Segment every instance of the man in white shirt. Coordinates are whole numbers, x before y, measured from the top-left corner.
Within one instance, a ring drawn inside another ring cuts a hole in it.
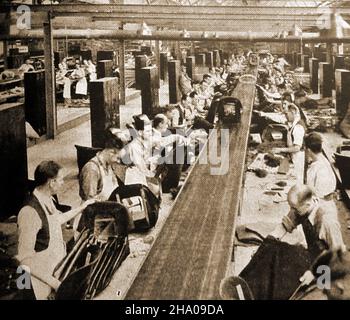
[[[225,84],[225,80],[222,78],[223,68],[219,67],[221,68],[215,68],[215,75],[214,79],[215,81],[215,85],[219,86],[223,84]]]
[[[173,116],[172,123],[173,127],[183,127],[187,125],[192,121],[194,116],[193,117],[190,107],[191,99],[188,95],[183,95],[181,99],[181,103],[175,106],[175,108],[173,112]]]
[[[329,162],[322,153],[322,136],[314,131],[305,137],[305,149],[308,162],[307,177],[306,183],[310,186],[314,188],[317,196],[323,199],[331,201],[333,198],[336,188],[336,178]]]
[[[198,94],[196,91],[192,91],[189,95],[189,96],[191,100],[191,105],[193,110],[195,114],[202,116],[207,112],[204,109],[204,101],[202,104],[199,98]]]
[[[200,84],[194,86],[194,89],[197,93],[199,98],[204,106],[209,107],[211,103],[212,98],[214,94],[214,88],[210,74],[205,74],[204,76],[203,74],[203,79],[200,83]]]
[[[182,65],[181,68],[181,73],[179,81],[179,85],[181,93],[181,94],[186,95],[187,95],[193,90],[192,85],[192,80],[188,75],[186,71],[187,69],[185,65]]]
[[[287,119],[287,124],[288,128],[287,135],[287,147],[283,148],[273,148],[272,153],[288,153],[292,155],[292,160],[296,154],[299,153],[303,145],[304,136],[305,134],[305,130],[303,126],[300,121],[300,113],[298,107],[292,103],[289,103],[286,101],[285,111],[284,112]]]
[[[126,155],[123,159],[123,163],[129,166],[125,175],[125,185],[134,184],[142,184],[148,187],[155,195],[159,195],[160,190],[159,187],[159,182],[156,176],[156,171],[158,164],[158,156],[152,157],[152,141],[153,131],[152,124],[147,115],[142,114],[140,115],[133,116],[136,135],[132,141],[125,146]]]
[[[175,158],[175,154],[180,152],[182,153],[178,155],[180,164],[184,161],[179,157],[184,157],[185,153],[185,148],[189,142],[191,140],[180,134],[172,134],[168,128],[168,121],[167,117],[163,114],[157,114],[153,120],[153,132],[152,141],[153,153],[153,157],[159,157],[158,160],[159,164],[176,164],[177,159]]]
[[[164,114],[168,120],[168,126],[170,127],[174,127],[174,117],[176,112],[174,111],[175,109],[175,105],[166,105],[164,109]]]
[[[171,134],[171,133],[168,129],[168,124],[169,122],[167,118],[164,114],[158,114],[154,117],[153,122],[153,127],[152,146],[158,148],[162,148],[171,145],[175,142],[183,144],[184,143],[186,138],[178,134]]]

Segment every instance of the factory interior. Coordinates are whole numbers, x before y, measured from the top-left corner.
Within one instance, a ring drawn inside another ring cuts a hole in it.
[[[0,300],[350,300],[350,1],[335,0],[1,0],[0,8]]]

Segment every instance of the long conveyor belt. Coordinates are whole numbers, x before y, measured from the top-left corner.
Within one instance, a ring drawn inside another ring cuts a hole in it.
[[[211,163],[205,164],[196,163],[189,176],[181,192],[177,198],[166,222],[127,294],[125,299],[219,299],[219,284],[224,277],[232,257],[233,243],[235,228],[235,219],[238,212],[250,124],[255,93],[255,83],[239,83],[234,92],[233,96],[239,99],[243,106],[241,121],[230,131],[228,159],[229,163],[229,171],[223,175],[212,175],[210,171]],[[209,143],[208,149],[217,147]]]

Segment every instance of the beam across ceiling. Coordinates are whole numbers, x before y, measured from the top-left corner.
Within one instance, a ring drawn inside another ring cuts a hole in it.
[[[157,21],[157,27],[179,30],[185,29],[189,31],[201,31],[209,29],[208,25],[210,25],[210,31],[251,31],[255,32],[262,31],[275,32],[284,31],[288,31],[292,29],[294,22],[292,21],[257,21],[253,24],[248,21],[222,21],[218,20],[204,21],[195,21],[197,22],[185,21],[177,22],[166,20]],[[80,29],[83,24],[86,28],[95,29],[115,30],[122,25],[121,20],[107,21],[87,21],[78,17],[69,22],[62,22],[53,20],[53,25],[55,29],[66,28],[74,30],[75,29]],[[34,23],[32,21],[32,29],[40,29],[42,26],[42,22]],[[303,29],[314,26],[315,22],[303,22]]]
[[[194,7],[188,6],[158,5],[115,5],[71,4],[60,4],[58,5],[30,5],[32,29],[42,28],[42,23],[47,20],[47,14],[54,16],[53,25],[56,29],[66,28],[71,29],[79,29],[82,25],[87,28],[101,30],[114,30],[124,23],[138,23],[145,22],[156,27],[175,29],[185,29],[191,31],[198,31],[207,30],[210,25],[210,31],[248,31],[256,32],[260,31],[275,32],[289,31],[294,24],[298,24],[305,30],[317,25],[317,20],[321,13],[330,12],[330,8],[324,7],[320,8],[300,7],[279,7],[233,6],[198,6]],[[0,20],[0,24],[9,25],[15,28],[18,15],[16,11],[17,5],[1,5],[0,12],[11,12],[11,22]],[[346,19],[350,17],[350,8],[342,8],[343,16]]]
[[[61,29],[53,31],[53,37],[57,39],[63,39],[67,38],[72,39],[99,39],[122,40],[159,40],[182,41],[202,41],[221,42],[225,41],[246,42],[277,42],[281,43],[300,42],[300,37],[288,37],[284,39],[278,38],[280,39],[275,38],[270,35],[263,36],[249,32],[234,32],[216,33],[216,38],[213,32],[207,33],[207,37],[203,37],[203,32],[191,32],[190,37],[186,38],[183,37],[182,32],[168,31],[157,31],[152,33],[152,35],[141,35],[134,31],[118,30],[91,30],[87,29],[79,30],[72,30]],[[43,35],[43,30],[31,30],[25,31],[23,30],[15,34],[7,35],[0,35],[0,40],[36,39],[42,39]],[[339,38],[331,37],[323,37],[313,36],[311,37],[304,37],[303,40],[306,43],[350,43],[350,37]]]
[[[210,25],[210,31],[243,31],[262,32],[262,31],[273,32],[290,31],[295,23],[294,19],[279,19],[275,17],[271,17],[271,19],[255,19],[253,24],[250,20],[226,20],[204,19],[192,21],[190,20],[182,20],[165,19],[161,18],[157,20],[147,19],[144,20],[147,24],[155,29],[162,28],[176,30],[200,31],[207,30]],[[107,30],[115,30],[121,27],[121,25],[129,23],[140,23],[140,21],[129,19],[131,20],[123,21],[119,17],[100,18],[76,16],[73,20],[71,17],[57,17],[52,20],[53,29],[79,29],[83,26],[90,29]],[[31,29],[42,29],[43,23],[47,19],[44,14],[32,14],[31,21]],[[0,25],[6,26],[10,26],[10,30],[16,31],[16,22],[19,17],[13,14],[11,18],[5,21],[0,18]],[[302,26],[303,30],[316,25],[316,19],[310,19],[302,22]]]
[[[55,17],[53,21],[53,27],[57,29],[61,28],[78,29],[83,25],[87,28],[94,29],[103,29],[110,30],[117,29],[123,23],[140,23],[145,22],[150,25],[174,29],[185,29],[191,31],[199,31],[208,29],[209,24],[211,27],[211,31],[268,31],[273,31],[278,32],[290,30],[294,23],[301,25],[305,29],[316,25],[319,15],[314,13],[309,15],[303,14],[295,14],[294,10],[284,16],[280,10],[271,14],[271,8],[265,8],[269,11],[261,12],[253,16],[248,16],[238,9],[241,7],[221,7],[213,6],[205,7],[201,6],[195,7],[168,6],[162,5],[153,6],[127,5],[91,5],[87,4],[81,5],[61,5],[34,5],[29,7],[33,10],[31,17],[31,24],[33,29],[42,27],[43,21],[47,20],[47,12],[52,13]],[[9,24],[15,27],[18,16],[15,10],[16,6],[3,6],[11,10],[11,22],[1,22],[1,24]],[[257,8],[255,7],[248,7],[249,11]],[[104,13],[109,10],[115,13]],[[2,6],[0,10],[6,11]],[[211,14],[202,14],[206,12]]]
[[[255,6],[187,6],[165,5],[129,5],[107,4],[60,4],[58,5],[29,5],[31,12],[52,12],[55,16],[94,15],[94,16],[110,14],[117,14],[126,17],[124,18],[138,16],[159,15],[169,17],[177,15],[181,15],[188,18],[201,18],[204,16],[221,16],[227,19],[235,15],[246,15],[252,18],[263,15],[296,16],[318,16],[324,14],[333,12],[334,8],[324,7],[301,7]],[[11,5],[0,5],[0,12],[16,11],[18,5],[13,4]],[[350,8],[346,7],[340,7],[335,9],[338,14],[350,14]]]
[[[259,15],[254,17],[240,14],[228,15],[227,16],[217,15],[214,13],[207,16],[202,16],[201,19],[203,21],[207,21],[218,20],[235,22],[236,21],[249,21],[251,24],[253,19],[256,21],[292,21],[315,22],[319,16],[312,15],[294,16],[280,16],[276,14],[274,15]],[[173,16],[168,15],[156,14],[150,14],[146,16],[141,14],[127,17],[121,14],[114,14],[104,16],[98,15],[96,16],[92,16],[92,19],[97,20],[103,20],[107,21],[113,19],[122,20],[126,22],[136,22],[149,21],[156,22],[166,20],[184,21],[185,20],[194,20],[189,17],[185,17],[173,14]],[[191,22],[195,23],[198,21],[193,21]]]
[[[212,22],[211,25],[216,26],[215,21],[225,21],[232,24],[239,22],[247,22],[252,24],[252,19],[254,19],[254,23],[262,23],[287,22],[311,24],[315,24],[317,20],[318,16],[288,16],[270,15],[272,16],[263,15],[255,17],[247,16],[241,14],[233,15],[232,17],[213,14],[209,16],[204,16],[199,20],[195,20],[173,14],[171,15],[152,14],[145,16],[131,16],[127,17],[121,14],[115,14],[100,16],[102,15],[82,16],[77,14],[74,20],[70,17],[61,16],[53,18],[56,25],[63,24],[74,24],[75,19],[85,19],[85,22],[92,21],[101,21],[109,23],[115,21],[122,21],[125,23],[140,23],[144,22],[160,25],[165,22],[173,22],[177,25],[186,22],[196,25],[198,23],[202,24],[205,23]],[[31,15],[31,24],[35,27],[43,21],[47,19],[47,13],[36,12]],[[12,11],[10,23],[15,24],[18,18],[18,14],[13,12]]]
[[[269,6],[273,5],[281,7],[296,7],[300,6],[311,7],[316,7],[320,5],[322,1],[311,0],[303,1],[298,0],[298,2],[294,1],[286,0],[246,0],[246,5],[243,0],[172,0],[173,4],[183,5],[187,5],[194,6],[192,5],[203,6],[215,6],[219,5],[224,6],[234,6],[241,7],[243,3],[246,6]],[[150,0],[150,5],[161,5],[167,2],[164,0]]]

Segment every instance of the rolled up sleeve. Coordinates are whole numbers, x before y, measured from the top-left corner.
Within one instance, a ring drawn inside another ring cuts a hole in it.
[[[35,251],[35,247],[37,235],[42,226],[41,220],[38,215],[36,211],[32,208],[28,206],[24,206],[20,211],[18,217],[18,230],[19,234],[18,245],[18,253],[16,257],[19,262],[23,261],[25,259],[33,257],[36,253]]]
[[[88,163],[89,164],[85,165],[81,173],[80,178],[80,195],[83,200],[87,200],[95,197],[99,192],[99,186],[100,174],[97,167]]]
[[[180,117],[179,111],[176,109],[174,109],[173,114],[172,121],[172,125],[175,127],[179,125],[179,121]]]
[[[328,215],[324,215],[322,218],[322,221],[320,225],[319,234],[319,238],[327,243],[330,250],[334,250],[341,249],[344,251],[346,247],[343,241],[340,225],[338,221],[334,218]]]
[[[305,129],[300,125],[296,125],[296,126],[293,131],[292,136],[293,134],[293,144],[301,147],[303,144],[304,137],[305,133]]]

